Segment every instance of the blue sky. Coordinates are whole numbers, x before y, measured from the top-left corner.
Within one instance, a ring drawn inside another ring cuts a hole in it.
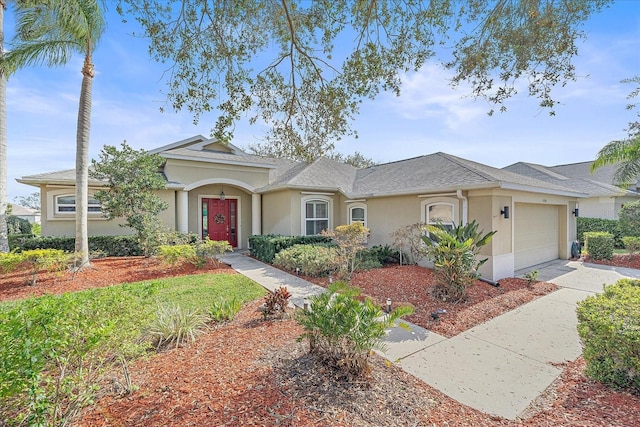
[[[402,96],[384,94],[372,101],[366,101],[354,126],[359,134],[359,139],[346,139],[338,143],[337,151],[349,154],[356,150],[378,162],[394,161],[441,151],[496,167],[503,167],[519,161],[553,165],[593,160],[599,150],[609,141],[625,137],[626,124],[636,118],[636,111],[626,111],[627,95],[634,87],[619,82],[640,73],[640,0],[622,0],[594,17],[585,25],[589,38],[579,44],[579,56],[574,60],[580,80],[556,91],[555,96],[560,103],[553,118],[539,108],[537,99],[526,97],[526,86],[507,105],[509,111],[488,117],[489,106],[482,100],[475,101],[465,96],[469,92],[464,87],[454,90],[447,85],[449,74],[434,63],[429,63],[419,72],[405,77]],[[90,157],[97,158],[103,144],[116,145],[125,140],[134,148],[150,149],[199,134],[208,136],[216,118],[215,114],[205,115],[196,126],[188,112],[176,113],[169,108],[160,114],[159,108],[164,105],[163,65],[149,59],[146,41],[128,35],[136,29],[133,23],[123,24],[112,10],[109,15],[109,27],[94,57],[96,75],[94,79]],[[7,83],[8,187],[9,201],[37,190],[15,182],[18,177],[74,167],[76,122],[81,79],[82,58],[78,56],[64,67],[51,69],[45,67],[22,69]],[[257,141],[265,130],[259,126],[252,127],[245,123],[238,124],[233,143],[241,148]],[[12,17],[9,9],[5,16],[6,41],[11,37]]]

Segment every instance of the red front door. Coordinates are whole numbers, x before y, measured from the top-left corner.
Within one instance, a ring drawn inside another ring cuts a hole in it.
[[[222,200],[215,198],[202,198],[202,239],[208,236],[210,240],[224,241],[228,241],[232,247],[237,247],[237,200],[233,199],[226,200]]]

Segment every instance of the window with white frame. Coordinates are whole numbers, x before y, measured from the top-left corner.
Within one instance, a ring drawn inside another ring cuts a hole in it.
[[[349,224],[352,224],[358,222],[362,223],[366,228],[367,224],[366,211],[366,206],[362,204],[357,204],[349,207],[348,211],[349,213]]]
[[[55,196],[55,214],[75,214],[76,210],[76,196],[73,194],[66,194],[62,195]],[[96,199],[92,197],[88,197],[88,214],[102,214],[102,208],[100,202]]]
[[[432,225],[439,223],[443,224],[447,229],[451,229],[455,226],[454,215],[454,208],[452,204],[446,203],[434,203],[426,205],[425,218],[427,224]]]
[[[312,199],[314,200],[308,200],[304,202],[304,229],[305,235],[314,235],[318,234],[323,230],[329,230],[329,202],[325,200]]]

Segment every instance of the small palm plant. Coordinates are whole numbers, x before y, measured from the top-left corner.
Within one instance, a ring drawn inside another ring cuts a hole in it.
[[[478,224],[474,221],[467,224],[460,224],[450,229],[443,224],[429,225],[428,229],[429,235],[422,238],[426,246],[426,254],[433,262],[437,282],[434,287],[434,296],[444,301],[453,302],[463,301],[466,296],[466,290],[479,276],[478,270],[488,259],[477,259],[481,247],[489,243],[496,230],[485,234],[483,231],[478,231]]]

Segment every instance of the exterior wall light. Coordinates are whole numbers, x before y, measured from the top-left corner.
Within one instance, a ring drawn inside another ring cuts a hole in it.
[[[502,210],[501,209],[500,214],[504,216],[505,219],[509,219],[510,215],[510,210],[509,206],[504,206]]]

